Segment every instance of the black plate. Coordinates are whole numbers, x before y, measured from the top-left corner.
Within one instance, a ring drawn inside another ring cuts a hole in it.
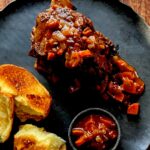
[[[88,16],[92,19],[94,23],[96,28],[102,32],[116,43],[120,45],[120,52],[121,56],[127,60],[131,64],[136,68],[139,74],[146,83],[146,88],[145,92],[143,96],[139,98],[141,105],[141,110],[140,117],[136,120],[129,120],[125,114],[118,114],[118,112],[103,105],[100,105],[99,101],[100,101],[96,95],[92,95],[92,93],[88,93],[88,98],[84,97],[70,97],[67,99],[59,95],[56,95],[54,90],[52,90],[53,96],[54,98],[52,108],[48,118],[38,123],[30,122],[37,125],[40,127],[44,127],[48,131],[54,132],[62,137],[68,142],[67,133],[69,125],[73,117],[80,111],[86,108],[91,107],[103,107],[107,109],[113,113],[118,119],[121,126],[122,134],[121,141],[120,145],[118,149],[129,150],[145,150],[150,143],[150,96],[150,49],[150,36],[149,38],[150,32],[148,28],[138,16],[129,8],[121,4],[117,1],[113,0],[104,0],[106,1],[98,0],[73,0],[74,3],[78,10]],[[0,13],[0,64],[12,63],[26,68],[30,71],[50,90],[50,86],[45,79],[36,72],[33,67],[34,59],[28,56],[28,52],[30,48],[30,34],[32,27],[35,23],[35,19],[37,14],[43,10],[49,7],[50,1],[48,0],[19,0],[12,4]],[[13,150],[13,136],[17,131],[20,123],[15,116],[15,120],[12,131],[11,136],[8,141],[4,144],[0,144],[0,150]]]

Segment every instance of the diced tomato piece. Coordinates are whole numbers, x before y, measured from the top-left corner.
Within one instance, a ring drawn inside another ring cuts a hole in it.
[[[57,29],[59,26],[59,21],[55,20],[52,20],[52,19],[46,23],[46,27],[50,29]]]
[[[129,105],[127,110],[127,114],[132,115],[138,115],[139,113],[140,108],[140,104],[138,103],[134,103],[130,105]]]
[[[124,98],[124,94],[122,93],[118,94],[111,96],[116,100],[120,102],[123,102]]]
[[[100,117],[100,122],[102,122],[106,127],[111,128],[115,127],[116,126],[114,122],[114,121],[111,120],[111,119],[104,117]]]
[[[110,82],[109,85],[109,89],[108,94],[114,99],[120,102],[122,102],[124,99],[124,94],[122,92],[123,88],[116,83],[114,82]]]
[[[122,83],[123,90],[127,92],[132,94],[136,94],[136,86],[133,81],[127,78],[125,78],[123,84]]]
[[[144,88],[144,82],[139,78],[135,78],[135,80],[134,81],[130,80],[127,78],[125,78],[122,86],[124,90],[125,91],[132,94],[141,94],[143,92]]]
[[[137,82],[137,94],[141,94],[144,90],[144,86],[145,86],[143,81],[139,78],[136,78],[135,81],[136,84]]]
[[[82,50],[84,51],[79,51],[80,58],[81,57],[89,57],[93,56],[90,50]]]
[[[50,60],[54,59],[55,55],[53,52],[49,52],[47,58],[49,60]]]
[[[122,87],[120,86],[115,82],[110,82],[109,85],[109,92],[113,94],[117,94],[122,93]]]
[[[122,77],[128,78],[132,80],[136,77],[135,73],[133,72],[123,72],[122,75]]]
[[[83,32],[83,35],[88,36],[92,33],[92,30],[88,27],[87,27],[83,30],[82,34]]]
[[[60,48],[57,52],[57,55],[62,55],[63,53],[63,49]]]

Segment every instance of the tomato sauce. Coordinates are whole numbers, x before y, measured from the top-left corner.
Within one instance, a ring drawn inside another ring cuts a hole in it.
[[[118,136],[117,126],[116,125],[113,119],[103,115],[92,114],[92,115],[87,116],[78,122],[77,123],[72,130],[72,135],[73,135],[75,140],[74,142],[76,146],[77,147],[82,149],[91,150],[89,149],[96,150],[102,150],[111,148],[116,140]]]

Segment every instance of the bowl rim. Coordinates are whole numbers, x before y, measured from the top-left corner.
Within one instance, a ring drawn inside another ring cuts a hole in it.
[[[114,145],[110,150],[116,150],[117,147],[120,141],[121,135],[121,131],[119,123],[114,115],[110,112],[104,109],[100,108],[88,108],[80,112],[74,117],[69,126],[68,133],[69,144],[70,144],[73,150],[78,150],[74,145],[72,140],[71,137],[71,132],[73,125],[78,118],[79,117],[82,115],[84,115],[84,114],[89,112],[92,111],[98,111],[108,115],[109,116],[114,120],[117,127],[118,134],[117,139]]]

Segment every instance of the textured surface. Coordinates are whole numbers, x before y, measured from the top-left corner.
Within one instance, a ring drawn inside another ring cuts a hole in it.
[[[6,8],[9,4],[15,1],[16,0],[1,0],[0,3],[0,11],[1,11]]]
[[[150,6],[149,8],[150,4],[150,1],[148,0],[120,0],[120,1],[129,6],[136,12],[145,20],[148,25],[150,25]]]
[[[119,148],[119,150],[145,150],[150,143],[150,121],[149,117],[150,113],[150,92],[149,94],[150,86],[150,50],[150,32],[144,24],[136,14],[132,10],[125,6],[114,0],[105,0],[105,3],[101,0],[73,0],[74,3],[78,10],[88,16],[92,19],[94,23],[96,28],[102,32],[117,44],[119,44],[120,48],[120,55],[124,58],[137,69],[138,73],[142,77],[146,84],[146,88],[145,92],[143,96],[138,99],[141,104],[141,112],[139,117],[135,121],[128,119],[126,115],[122,114],[115,110],[103,104],[101,104],[100,100],[95,93],[84,93],[75,97],[64,97],[55,94],[55,90],[52,89],[52,91],[54,98],[52,109],[47,119],[39,123],[29,122],[38,125],[36,126],[43,127],[47,130],[55,133],[67,140],[67,132],[69,124],[72,119],[77,113],[85,108],[92,107],[104,107],[112,112],[118,119],[120,123],[122,131],[122,136]],[[23,1],[18,1],[7,7],[4,11],[0,13],[0,64],[7,63],[12,63],[26,68],[30,71],[50,90],[50,85],[34,70],[33,66],[34,62],[34,58],[28,57],[28,52],[30,48],[30,34],[32,26],[35,24],[35,18],[38,13],[45,9],[49,7],[49,0],[21,0]],[[15,119],[13,130],[10,139],[6,143],[0,145],[0,150],[13,150],[13,134],[17,132],[19,124],[18,119]]]

